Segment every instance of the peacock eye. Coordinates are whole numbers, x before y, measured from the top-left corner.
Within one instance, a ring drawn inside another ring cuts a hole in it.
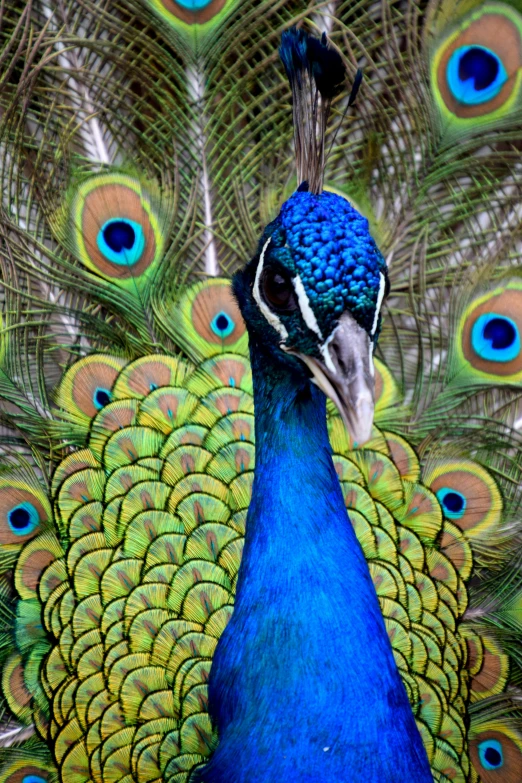
[[[486,770],[496,770],[500,768],[504,765],[504,756],[502,746],[499,741],[491,738],[482,742],[478,746],[480,762]]]
[[[266,302],[276,310],[280,312],[289,312],[295,310],[297,306],[294,289],[290,279],[281,271],[276,269],[267,268],[263,270],[261,278],[261,288],[263,296]]]
[[[100,410],[112,401],[112,396],[110,390],[102,387],[97,387],[94,392],[93,397],[93,402],[96,409]]]
[[[103,225],[97,236],[97,245],[104,258],[115,264],[122,266],[133,266],[138,263],[144,252],[146,245],[145,235],[142,227],[138,222],[127,219],[114,218],[108,221]]]
[[[25,501],[17,505],[10,509],[7,515],[8,523],[13,533],[20,536],[24,536],[30,533],[37,527],[40,522],[40,518],[37,510],[32,503]]]

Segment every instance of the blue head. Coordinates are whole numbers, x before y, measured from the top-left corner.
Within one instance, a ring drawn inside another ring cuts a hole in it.
[[[368,223],[343,197],[327,192],[312,194],[302,187],[283,205],[277,219],[267,226],[260,241],[257,255],[234,279],[234,289],[247,325],[253,351],[260,350],[271,358],[271,365],[285,365],[293,371],[297,384],[313,380],[337,405],[354,439],[361,443],[369,437],[373,415],[374,384],[373,379],[373,351],[379,334],[382,304],[388,289],[386,264],[369,232]]]

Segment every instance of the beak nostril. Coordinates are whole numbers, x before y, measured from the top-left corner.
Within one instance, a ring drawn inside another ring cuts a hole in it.
[[[351,341],[347,342],[343,338],[343,334],[337,332],[334,336],[329,346],[329,351],[333,364],[341,375],[347,378],[353,375],[355,371],[353,353],[351,350]]]
[[[340,369],[343,374],[346,375],[348,374],[348,368],[345,362],[341,353],[337,353],[337,361]]]

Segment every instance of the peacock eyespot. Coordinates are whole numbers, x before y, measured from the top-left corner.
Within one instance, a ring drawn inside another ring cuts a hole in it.
[[[103,388],[98,387],[95,390],[93,397],[93,401],[95,406],[97,410],[100,410],[112,401],[112,396],[110,390]]]
[[[235,327],[234,321],[223,311],[219,311],[212,320],[210,325],[213,332],[219,337],[223,339],[229,336],[233,331]]]
[[[263,270],[261,277],[260,285],[263,297],[266,303],[278,312],[290,312],[297,309],[297,305],[294,288],[290,279],[283,271],[278,269],[268,267]]]
[[[521,85],[520,70],[522,63],[522,17],[519,11],[512,7],[513,3],[482,2],[469,2],[467,6],[470,12],[459,20],[458,30],[453,24],[448,24],[437,44],[432,48],[431,80],[435,98],[449,127],[458,132],[467,128],[474,130],[477,126],[518,111]]]
[[[471,333],[471,342],[474,352],[483,359],[496,362],[510,362],[519,355],[521,346],[520,341],[520,336],[517,324],[510,318],[494,313],[479,315],[472,328]]]
[[[23,502],[14,507],[8,512],[7,517],[10,528],[17,535],[24,536],[29,534],[36,528],[40,521],[38,512],[34,506],[28,502]]]
[[[223,12],[231,0],[148,0],[148,2],[162,18],[174,26],[174,29],[179,33],[178,21],[181,21],[185,26],[200,25],[203,31],[206,25],[214,22],[221,12]]]
[[[464,514],[466,509],[467,503],[466,497],[461,493],[454,489],[446,488],[441,488],[435,493],[443,509],[444,515],[450,519],[460,519]]]
[[[200,10],[206,7],[212,0],[176,0],[177,4],[184,8],[194,11]]]
[[[502,767],[504,763],[503,751],[501,743],[497,740],[489,739],[480,743],[478,747],[479,757],[482,766],[487,770],[496,770]]]
[[[448,62],[447,69],[447,75],[448,85],[455,99],[464,105],[477,105],[493,99],[499,92],[507,80],[507,72],[500,58],[491,50],[482,46],[475,45],[461,47],[454,51]]]
[[[234,350],[239,341],[246,341],[246,327],[233,294],[230,282],[217,278],[211,280],[192,286],[176,308],[174,312],[174,319],[178,326],[176,327],[178,338],[182,345],[193,345],[192,340],[196,338],[201,349],[210,355],[214,352],[222,352],[225,346],[230,350]],[[195,331],[195,338],[189,338]]]
[[[98,233],[97,242],[98,248],[108,261],[116,264],[132,266],[139,261],[145,248],[145,238],[143,230],[139,223],[130,219],[116,218],[106,222]]]

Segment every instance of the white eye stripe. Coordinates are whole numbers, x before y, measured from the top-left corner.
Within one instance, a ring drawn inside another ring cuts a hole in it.
[[[256,272],[253,290],[253,296],[260,310],[269,324],[277,331],[284,344],[288,337],[288,331],[278,315],[271,310],[262,297],[260,289],[260,281],[264,266],[265,255],[272,237],[269,237],[263,246]],[[296,275],[292,280],[302,318],[309,329],[319,336],[319,340],[323,340],[322,333],[311,305],[300,276]],[[378,321],[386,288],[386,279],[383,273],[379,273],[380,282],[373,322],[370,334],[373,338],[377,329]],[[328,345],[334,334],[333,332],[320,348],[327,366],[332,362],[329,354]],[[370,347],[370,365],[372,365],[373,343]]]
[[[321,331],[314,313],[312,309],[301,279],[298,274],[292,281],[296,293],[301,314],[304,321],[310,330],[316,333],[322,341],[323,337]]]
[[[260,290],[260,278],[263,270],[265,254],[272,237],[269,237],[262,250],[256,272],[253,290],[253,296],[260,310],[268,322],[278,333],[281,337],[284,343],[288,337],[288,333],[284,325],[276,314],[272,312],[262,298]]]
[[[379,316],[383,300],[386,287],[386,280],[385,276],[381,273],[379,273],[380,280],[378,296],[376,306],[373,323],[371,331],[371,337],[375,334],[377,328]]]

